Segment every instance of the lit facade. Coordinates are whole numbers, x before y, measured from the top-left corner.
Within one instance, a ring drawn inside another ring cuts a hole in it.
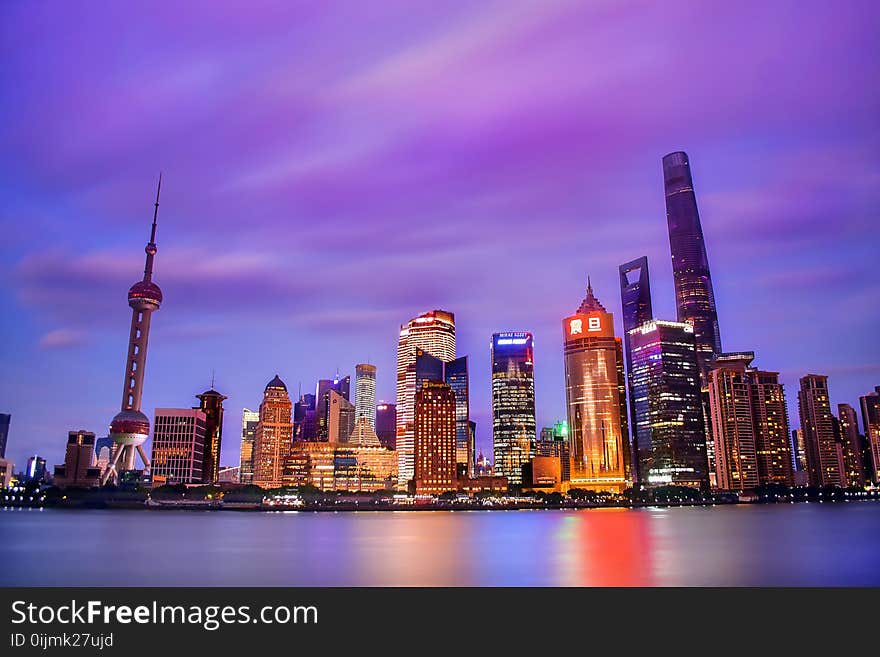
[[[842,447],[839,441],[835,439],[834,425],[827,383],[827,376],[808,374],[800,379],[800,388],[798,397],[800,421],[804,436],[809,484],[813,486],[845,486],[845,470]]]
[[[240,483],[245,484],[252,484],[254,476],[254,442],[259,421],[260,416],[259,412],[253,411],[246,408],[242,412],[242,423],[240,453],[239,476]]]
[[[355,370],[355,393],[356,421],[362,418],[366,418],[371,428],[375,430],[376,414],[376,366],[371,364],[357,364]]]
[[[292,404],[285,384],[277,374],[264,390],[264,397],[259,410],[259,420],[255,434],[253,459],[254,463],[254,472],[253,483],[265,488],[282,486],[285,464],[290,451],[292,439]]]
[[[572,460],[572,486],[600,491],[622,492],[629,484],[630,470],[629,444],[627,426],[623,357],[621,340],[614,335],[613,315],[607,312],[595,297],[588,283],[587,294],[577,312],[563,321],[566,396],[570,445]]]
[[[202,471],[202,483],[213,483],[219,480],[220,455],[222,440],[223,418],[223,401],[228,398],[212,388],[197,396],[201,404],[197,408],[205,414],[206,420],[206,438],[204,459]]]
[[[667,218],[675,290],[678,321],[693,324],[697,351],[704,382],[710,359],[715,354],[720,354],[722,350],[716,307],[705,242],[696,200],[689,160],[686,153],[680,151],[667,154],[662,160]]]
[[[397,357],[397,379],[396,394],[397,432],[396,445],[399,461],[399,480],[402,487],[414,476],[414,426],[416,383],[415,362],[417,350],[421,349],[446,362],[455,360],[455,329],[454,314],[443,310],[432,310],[412,319],[400,327]]]
[[[875,392],[860,397],[860,406],[865,437],[871,454],[870,462],[873,467],[873,483],[880,485],[880,386],[876,386]]]
[[[379,446],[369,446],[353,444],[339,444],[328,442],[308,442],[303,441],[293,444],[285,474],[285,484],[293,486],[311,485],[323,491],[365,491],[369,492],[394,488],[397,478],[397,456],[395,452]],[[362,419],[359,424],[365,424]]]
[[[329,390],[327,394],[328,417],[328,442],[341,443],[348,442],[350,436],[354,430],[355,424],[356,407],[350,401],[334,390]]]
[[[202,483],[204,479],[204,467],[207,448],[207,416],[202,410],[193,409],[157,408],[155,413],[151,456],[153,477],[163,477],[168,484],[189,484]]]
[[[663,485],[681,485],[707,490],[709,485],[708,461],[706,452],[700,382],[693,329],[689,323],[658,321],[649,321],[630,331],[627,337],[630,353],[629,384],[633,426],[634,478],[640,488]]]
[[[340,378],[338,374],[334,379],[322,379],[317,382],[315,408],[316,440],[326,441],[330,440],[330,431],[329,427],[331,406],[330,401],[330,392],[334,391],[346,400],[350,400],[350,376]]]
[[[533,336],[528,332],[506,332],[493,334],[490,346],[492,385],[493,442],[495,470],[497,475],[507,477],[510,484],[522,484],[522,466],[533,458],[536,433]]]
[[[79,487],[86,488],[98,486],[100,482],[100,471],[95,465],[94,447],[96,434],[83,430],[69,432],[67,442],[64,465],[55,465],[54,474],[54,485],[60,488],[71,487]]]
[[[448,384],[438,381],[425,381],[415,398],[414,446],[414,471],[415,493],[435,495],[456,490],[456,476],[455,395]]]
[[[845,470],[845,477],[847,486],[862,487],[869,483],[864,468],[862,453],[862,443],[858,425],[856,411],[851,405],[842,403],[838,405],[837,426],[839,430],[839,440],[842,446]]]

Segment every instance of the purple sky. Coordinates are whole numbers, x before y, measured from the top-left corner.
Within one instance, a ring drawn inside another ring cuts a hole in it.
[[[589,272],[597,295],[619,322],[618,264],[648,255],[657,317],[675,318],[660,158],[672,149],[689,151],[714,280],[724,348],[756,350],[758,366],[782,372],[795,427],[797,378],[808,371],[829,374],[832,402],[850,402],[880,383],[880,352],[877,345],[880,188],[880,5],[873,2],[407,2],[378,3],[197,3],[5,2],[0,5],[0,337],[2,341],[0,411],[13,413],[8,455],[19,465],[33,452],[60,463],[67,430],[82,427],[102,435],[119,406],[130,314],[125,291],[141,274],[157,173],[164,172],[155,275],[166,301],[153,320],[143,407],[190,406],[211,381],[229,396],[222,463],[237,464],[240,409],[258,405],[265,384],[278,372],[294,392],[367,359],[378,366],[378,395],[393,401],[397,326],[420,312],[437,307],[456,312],[459,354],[470,355],[472,408],[481,449],[491,454],[489,336],[500,329],[535,332],[538,427],[565,416],[560,320],[578,308]]]

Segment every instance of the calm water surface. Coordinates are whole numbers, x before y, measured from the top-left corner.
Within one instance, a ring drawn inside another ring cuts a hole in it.
[[[599,586],[880,585],[880,503],[774,505],[635,510],[306,513],[251,513],[247,512],[0,510],[0,585],[264,586],[429,586]]]

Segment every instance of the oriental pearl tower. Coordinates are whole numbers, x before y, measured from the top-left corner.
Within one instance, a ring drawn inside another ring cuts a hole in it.
[[[104,475],[102,485],[112,477],[117,480],[120,473],[134,469],[136,451],[147,470],[151,466],[142,445],[148,438],[150,425],[149,420],[141,411],[142,392],[151,316],[160,306],[163,298],[161,290],[152,280],[153,262],[158,249],[155,243],[161,179],[160,174],[150,238],[145,248],[146,260],[143,279],[133,284],[128,293],[128,302],[133,311],[132,316],[121,407],[121,411],[114,417],[110,425],[110,436],[114,443],[114,456]]]

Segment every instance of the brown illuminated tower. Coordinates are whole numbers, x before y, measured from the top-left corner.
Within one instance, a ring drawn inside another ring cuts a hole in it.
[[[594,296],[589,279],[586,296],[575,314],[563,320],[566,395],[572,463],[571,486],[601,491],[622,492],[630,484],[630,462],[622,345],[620,338],[615,337],[613,317]]]
[[[157,252],[156,237],[157,219],[161,181],[160,175],[155,204],[150,239],[145,248],[146,259],[143,279],[132,286],[128,294],[128,302],[132,310],[132,316],[124,382],[121,410],[113,419],[110,426],[110,436],[114,443],[114,456],[104,475],[102,484],[111,477],[118,478],[119,472],[134,470],[135,452],[139,454],[145,467],[149,470],[149,461],[142,445],[148,439],[150,426],[149,420],[141,411],[142,393],[151,317],[152,313],[160,308],[163,298],[161,290],[152,280],[154,258]]]
[[[202,470],[202,483],[215,483],[219,478],[220,454],[222,438],[223,420],[223,402],[227,397],[213,389],[213,383],[212,388],[196,396],[200,401],[200,405],[196,407],[206,415],[206,434],[204,460]]]
[[[811,486],[845,486],[845,468],[841,443],[835,438],[833,417],[829,397],[827,375],[808,374],[800,379],[800,388],[798,397],[800,419],[805,441],[809,482]]]
[[[291,446],[292,438],[292,404],[285,384],[276,373],[274,378],[268,383],[264,391],[264,397],[259,409],[259,420],[254,441],[253,456],[253,483],[264,488],[280,487],[282,483],[284,470]]]
[[[414,430],[414,469],[415,493],[436,495],[456,489],[456,400],[454,392],[448,384],[438,381],[425,381],[415,397]]]

